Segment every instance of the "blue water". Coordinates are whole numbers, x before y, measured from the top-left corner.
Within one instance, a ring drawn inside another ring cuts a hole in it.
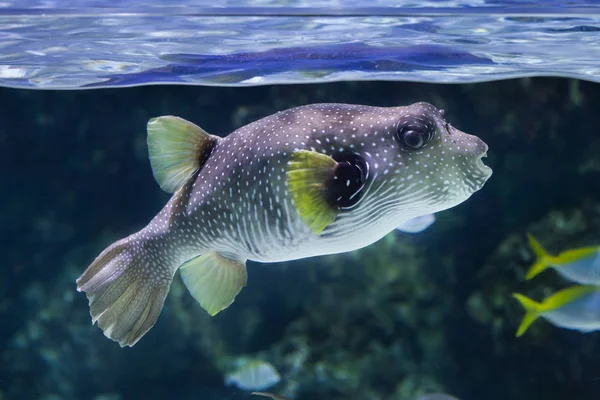
[[[313,83],[346,80],[389,80],[431,82],[476,82],[527,76],[563,76],[600,81],[600,6],[599,2],[569,1],[524,1],[465,0],[461,1],[341,1],[306,0],[288,1],[181,1],[175,6],[167,0],[149,1],[10,0],[0,2],[0,86],[24,88],[64,89],[129,86],[155,83],[236,86],[282,83]]]

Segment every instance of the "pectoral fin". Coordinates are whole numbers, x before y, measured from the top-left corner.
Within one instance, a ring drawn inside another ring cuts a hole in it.
[[[247,275],[245,263],[227,258],[216,252],[210,252],[197,257],[188,261],[180,267],[181,275],[184,283],[191,294],[212,317],[232,304],[236,296],[246,284],[247,280]]]
[[[308,151],[302,150],[293,153],[289,162],[287,177],[288,188],[292,197],[293,202],[299,215],[302,219],[314,233],[319,233],[328,225],[334,221],[339,211],[329,203],[327,198],[326,185],[333,175],[333,170],[337,163],[333,158],[313,151]]]
[[[353,207],[358,201],[368,175],[368,164],[357,155],[344,156],[343,160],[337,161],[331,157],[314,151],[300,150],[292,154],[289,163],[287,178],[288,187],[295,207],[299,215],[313,232],[319,234],[330,224],[335,220],[340,210]]]

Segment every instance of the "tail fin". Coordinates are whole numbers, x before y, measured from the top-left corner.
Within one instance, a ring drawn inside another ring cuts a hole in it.
[[[77,280],[77,290],[85,292],[89,301],[92,323],[97,323],[107,337],[119,343],[121,347],[134,345],[155,323],[161,311],[171,283],[175,270],[161,263],[157,256],[146,248],[148,243],[135,234],[116,242],[103,251]]]
[[[553,256],[549,255],[548,253],[541,245],[531,234],[527,234],[528,240],[531,247],[536,257],[535,263],[531,266],[526,275],[526,280],[530,280],[545,270],[554,264],[551,264],[555,261]]]
[[[534,321],[539,317],[542,305],[534,301],[523,295],[517,293],[513,293],[513,297],[520,303],[525,310],[525,314],[519,327],[516,334],[516,337],[519,337],[523,335]]]

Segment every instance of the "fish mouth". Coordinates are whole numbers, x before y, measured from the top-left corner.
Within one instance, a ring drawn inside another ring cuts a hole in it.
[[[478,155],[476,160],[477,166],[482,175],[484,175],[485,179],[489,178],[491,175],[493,171],[490,167],[484,164],[483,159],[487,157],[487,153],[488,147],[486,144],[485,147],[481,154]]]

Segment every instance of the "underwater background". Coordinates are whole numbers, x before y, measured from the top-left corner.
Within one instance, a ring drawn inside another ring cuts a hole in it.
[[[0,165],[2,188],[0,212],[0,246],[3,260],[0,284],[0,399],[92,399],[96,400],[161,399],[247,399],[249,393],[224,385],[224,376],[241,356],[267,360],[281,373],[281,381],[269,391],[297,399],[414,399],[426,392],[447,392],[462,400],[600,399],[600,334],[560,329],[544,321],[537,321],[522,338],[514,338],[524,311],[510,295],[515,291],[540,299],[568,285],[553,273],[544,273],[529,283],[523,278],[534,257],[525,236],[531,232],[552,252],[580,246],[600,244],[600,86],[596,83],[560,78],[525,78],[484,83],[451,85],[402,82],[357,82],[249,87],[154,86],[84,91],[0,89]],[[178,273],[157,324],[135,347],[122,349],[91,325],[87,299],[76,291],[75,280],[106,245],[145,226],[169,198],[154,181],[147,156],[145,125],[149,118],[167,114],[178,115],[221,137],[245,124],[282,109],[315,102],[338,102],[385,106],[405,105],[425,100],[446,111],[446,119],[459,129],[482,138],[490,147],[487,163],[495,172],[483,189],[455,208],[439,213],[433,225],[417,235],[394,231],[380,241],[356,252],[273,264],[248,263],[249,284],[230,308],[211,319],[184,289]]]
[[[240,400],[258,398],[228,382],[244,363],[260,360],[276,368],[278,383],[263,390],[299,400],[600,400],[600,333],[561,329],[540,318],[520,338],[515,335],[525,313],[512,295],[516,291],[539,301],[572,284],[551,270],[528,282],[525,275],[536,258],[526,234],[532,234],[551,254],[584,246],[600,246],[600,2],[580,0],[228,0],[208,2],[203,0],[3,0],[0,7],[0,400]],[[171,197],[155,182],[148,157],[146,124],[150,118],[170,114],[180,116],[219,136],[278,111],[305,104],[337,102],[378,106],[408,105],[423,100],[445,111],[445,119],[459,130],[479,137],[489,145],[487,164],[495,171],[487,183],[464,203],[435,215],[436,222],[420,233],[395,232],[359,251],[273,264],[248,263],[249,283],[230,307],[212,318],[199,306],[176,276],[157,324],[133,348],[120,348],[92,324],[86,295],[78,292],[75,281],[105,246],[144,227]],[[587,317],[599,320],[600,305],[595,303]],[[421,397],[433,393],[447,393],[455,398]]]

